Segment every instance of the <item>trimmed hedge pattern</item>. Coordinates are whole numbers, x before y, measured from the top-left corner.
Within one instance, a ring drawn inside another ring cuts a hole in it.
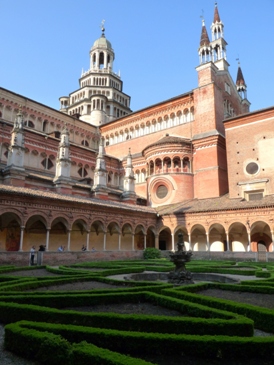
[[[107,276],[149,271],[166,272],[174,268],[168,260],[154,260],[125,261],[88,263],[69,266],[63,266],[58,269],[47,267],[48,271],[56,273],[55,277],[28,277],[20,278],[7,275],[10,271],[22,270],[22,268],[8,267],[3,268],[0,278],[0,322],[5,323],[5,348],[21,356],[33,359],[43,364],[116,364],[139,365],[152,364],[146,360],[148,355],[167,356],[182,353],[194,354],[198,357],[213,359],[243,359],[257,358],[261,361],[274,360],[274,336],[262,337],[253,337],[254,328],[271,333],[274,327],[274,311],[268,309],[215,298],[199,294],[199,291],[211,288],[241,292],[264,293],[270,294],[274,292],[273,266],[269,264],[264,266],[252,263],[218,262],[203,263],[195,260],[187,265],[187,269],[194,272],[208,272],[262,277],[262,280],[248,280],[239,284],[205,283],[174,287],[169,283],[120,281]],[[84,307],[96,305],[147,303],[178,311],[178,316],[155,316],[151,315],[84,312],[75,311],[73,307]],[[98,281],[118,285],[118,288],[83,291],[54,292],[50,291],[38,292],[32,291],[38,288],[84,281]],[[17,346],[23,342],[26,346]]]

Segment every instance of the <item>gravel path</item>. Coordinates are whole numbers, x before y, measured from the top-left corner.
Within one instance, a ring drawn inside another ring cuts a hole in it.
[[[253,293],[245,292],[230,291],[226,290],[212,289],[208,289],[206,290],[201,291],[198,293],[204,295],[224,299],[231,300],[237,302],[258,306],[270,309],[274,309],[274,295],[270,294]]]
[[[0,364],[3,365],[37,365],[37,362],[35,362],[21,358],[8,351],[4,350],[4,326],[0,324]]]

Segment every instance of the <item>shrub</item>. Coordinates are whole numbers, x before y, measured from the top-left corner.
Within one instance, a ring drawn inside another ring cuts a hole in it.
[[[161,258],[161,251],[159,249],[155,248],[146,248],[144,251],[143,256],[144,254],[144,259],[157,259]]]

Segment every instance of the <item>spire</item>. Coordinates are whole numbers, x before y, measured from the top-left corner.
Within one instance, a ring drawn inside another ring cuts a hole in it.
[[[224,26],[220,18],[217,3],[215,3],[214,15],[213,22],[211,25],[212,41],[210,44],[211,46],[212,60],[217,67],[221,70],[227,70],[229,65],[226,60],[226,49],[227,43],[224,38]]]
[[[218,2],[215,2],[215,6],[214,13],[213,23],[217,23],[216,22],[220,23],[221,22],[218,10],[217,3]]]
[[[55,174],[54,183],[58,183],[58,184],[62,181],[69,181],[71,180],[70,173],[71,164],[70,153],[69,132],[66,124],[61,132],[61,139],[59,145],[58,152],[58,156],[56,162],[56,170]]]
[[[131,150],[129,147],[129,151],[127,157],[127,162],[125,167],[124,186],[122,197],[122,200],[131,203],[136,203],[135,183],[134,173],[133,169],[132,160]]]
[[[107,173],[105,159],[104,157],[105,155],[104,140],[102,136],[100,139],[99,150],[99,152],[96,159],[96,166],[94,176],[94,183],[93,190],[97,190],[103,188],[107,188]]]
[[[238,67],[236,83],[237,90],[240,96],[244,99],[248,98],[247,97],[246,93],[247,89],[247,86],[244,79],[242,71],[240,66],[240,62],[238,62]]]
[[[208,46],[210,42],[208,35],[207,30],[205,26],[205,22],[203,18],[202,23],[202,29],[200,43],[201,48],[203,46]]]
[[[205,24],[205,22],[203,18],[202,20],[202,28],[200,42],[200,46],[198,51],[200,60],[200,64],[203,64],[211,61],[211,51],[210,42]]]
[[[11,139],[9,148],[8,153],[8,158],[6,167],[2,170],[5,182],[8,184],[19,186],[24,186],[26,174],[24,166],[25,147],[24,136],[24,117],[22,112],[21,105],[14,121],[14,125],[11,134]]]
[[[14,121],[14,124],[11,135],[11,143],[9,149],[8,159],[7,164],[7,168],[9,167],[13,167],[17,168],[24,169],[24,156],[25,152],[24,141],[24,119],[21,107],[21,105]]]

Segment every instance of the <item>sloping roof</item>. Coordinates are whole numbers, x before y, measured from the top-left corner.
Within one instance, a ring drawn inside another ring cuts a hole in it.
[[[216,2],[214,12],[214,16],[213,23],[220,22],[220,18],[218,10],[217,4]]]
[[[208,35],[207,30],[203,22],[201,35],[200,42],[200,46],[207,46],[211,43],[210,42]]]
[[[41,199],[50,199],[58,201],[62,201],[68,203],[76,203],[93,205],[102,207],[103,208],[117,208],[122,210],[142,212],[145,213],[155,214],[156,212],[154,208],[143,206],[127,204],[127,203],[105,200],[101,200],[97,198],[89,198],[57,193],[55,192],[45,191],[38,189],[37,190],[29,188],[9,186],[0,184],[0,194],[6,193],[12,195],[26,196],[31,197],[37,199],[37,201],[41,201]]]
[[[240,65],[238,68],[237,74],[236,85],[239,87],[243,86],[246,87],[245,81],[243,75]]]
[[[274,207],[274,195],[267,196],[260,200],[248,201],[241,198],[234,199],[230,199],[228,194],[221,197],[205,199],[196,199],[190,200],[175,204],[157,207],[157,211],[160,215],[173,214],[193,213],[206,212],[222,211],[231,210],[250,209],[261,208]]]
[[[168,134],[167,133],[164,137],[153,143],[147,146],[143,151],[143,152],[148,149],[155,146],[167,144],[181,144],[179,145],[186,144],[190,145],[190,141],[189,139],[175,136],[171,136]]]

